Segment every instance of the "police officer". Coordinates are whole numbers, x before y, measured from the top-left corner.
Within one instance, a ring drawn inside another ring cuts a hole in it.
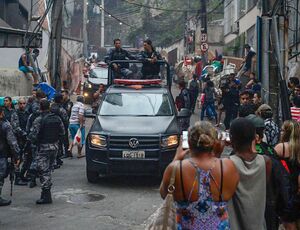
[[[20,149],[17,143],[17,141],[12,129],[12,128],[9,122],[4,120],[4,108],[0,106],[0,206],[6,206],[11,204],[11,200],[6,200],[1,197],[2,187],[3,189],[4,180],[7,176],[8,160],[7,161],[8,155],[12,150],[15,154],[16,158],[19,158],[20,153]]]
[[[40,114],[40,101],[47,96],[45,94],[43,91],[39,90],[31,97],[31,102],[27,104],[26,109],[30,114],[26,126],[26,131],[28,135],[33,127],[33,123],[35,120]],[[29,159],[31,160],[29,169],[28,174],[30,178],[29,187],[32,188],[36,186],[36,178],[37,174],[36,169],[36,153],[37,149],[36,144],[32,143],[30,143],[30,157]]]
[[[40,102],[40,107],[41,115],[33,121],[33,126],[31,131],[28,136],[29,140],[37,145],[37,154],[36,158],[38,175],[39,175],[42,188],[41,197],[40,199],[36,201],[36,204],[45,204],[52,203],[51,191],[51,171],[53,168],[53,163],[54,163],[59,146],[59,139],[63,138],[65,134],[65,131],[63,123],[59,117],[59,116],[49,112],[50,106],[50,102],[43,98]]]
[[[73,106],[73,102],[70,99],[69,92],[68,90],[64,90],[62,91],[63,99],[63,108],[67,111],[68,117],[68,121],[71,115],[71,111]],[[65,158],[72,157],[72,153],[69,151],[69,131],[68,126],[65,130],[64,145],[65,154],[63,158]]]
[[[62,94],[56,94],[54,98],[54,102],[51,106],[50,111],[60,117],[64,125],[65,130],[67,130],[69,124],[67,111],[63,108],[63,98]],[[59,168],[63,163],[63,162],[61,159],[61,157],[65,154],[63,153],[65,149],[64,146],[64,139],[63,139],[59,141],[59,151],[57,155],[56,161],[55,168]]]
[[[110,50],[110,52],[108,56],[107,61],[111,61],[124,60],[133,60],[137,59],[128,52],[121,47],[121,40],[117,38],[118,39],[114,39],[114,44],[115,48]],[[115,74],[118,75],[118,73],[122,75],[120,76],[123,77],[128,78],[132,73],[133,72],[129,70],[129,63],[117,63],[117,62],[112,64],[113,69]]]
[[[25,110],[26,106],[26,101],[24,98],[20,98],[18,102],[18,107],[12,115],[11,118],[11,125],[14,131],[14,133],[17,138],[18,144],[21,149],[24,149],[26,142],[26,137],[27,135],[26,130],[26,126],[29,115]],[[28,168],[28,154],[24,152],[25,156],[20,156],[24,161],[21,172],[20,171],[16,171],[15,185],[27,185],[27,181],[25,181],[24,175]]]
[[[12,98],[8,96],[7,95],[4,99],[4,103],[5,111],[4,109],[5,119],[10,122],[11,121],[11,117],[14,112],[14,106],[13,108]]]

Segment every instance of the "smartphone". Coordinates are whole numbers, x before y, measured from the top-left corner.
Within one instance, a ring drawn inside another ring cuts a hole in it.
[[[189,149],[188,138],[188,131],[183,131],[182,134],[182,148],[185,149]]]

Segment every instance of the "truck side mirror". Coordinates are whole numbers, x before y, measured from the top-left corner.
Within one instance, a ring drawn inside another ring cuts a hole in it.
[[[92,109],[88,109],[86,110],[85,111],[84,116],[87,118],[96,118],[96,114],[92,112],[94,111]]]

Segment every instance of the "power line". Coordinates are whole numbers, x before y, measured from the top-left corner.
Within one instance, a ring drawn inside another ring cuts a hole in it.
[[[147,5],[142,4],[127,0],[120,0],[123,1],[129,4],[135,5],[141,7],[163,11],[178,12],[197,12],[200,10],[198,9],[171,9],[156,7],[154,7]],[[218,6],[221,6],[225,1],[226,0],[221,0],[219,4],[214,8],[210,11],[205,14],[210,14],[212,13],[220,7]]]
[[[96,5],[103,11],[111,17],[118,21],[118,22],[123,24],[129,27],[134,28],[132,27],[134,26],[130,25],[122,20],[118,18],[105,9],[98,3],[94,0],[93,1],[95,5]]]

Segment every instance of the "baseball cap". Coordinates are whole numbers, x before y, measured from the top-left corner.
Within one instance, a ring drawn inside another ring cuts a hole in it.
[[[257,128],[265,128],[264,120],[258,116],[254,115],[255,114],[251,114],[245,117],[245,118],[252,122],[255,126]]]

